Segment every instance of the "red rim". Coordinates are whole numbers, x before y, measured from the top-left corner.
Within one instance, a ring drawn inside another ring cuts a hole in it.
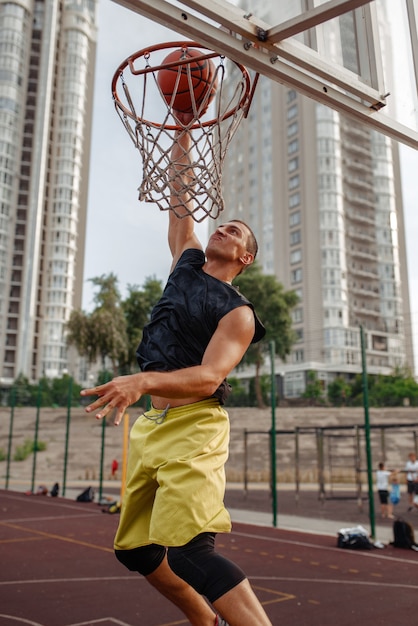
[[[129,67],[132,75],[140,75],[156,71],[162,67],[166,67],[168,65],[162,65],[152,66],[139,70],[135,70],[134,63],[137,59],[158,50],[162,50],[173,47],[190,47],[208,50],[204,45],[191,41],[178,41],[158,44],[148,47],[134,53],[125,59],[119,66],[114,74],[111,85],[112,95],[115,102],[119,109],[130,118],[136,122],[152,126],[158,128],[162,128],[163,124],[156,122],[150,121],[138,116],[134,116],[130,110],[120,101],[117,91],[117,83],[126,68]],[[227,119],[236,113],[237,108],[243,109],[248,100],[251,87],[251,80],[247,69],[240,63],[232,61],[239,69],[242,73],[245,83],[245,88],[244,93],[239,102],[238,105],[226,112],[220,120],[216,118],[203,122],[198,122],[192,125],[191,129],[210,126]],[[223,56],[218,53],[209,51],[194,59],[198,60]],[[164,125],[167,130],[183,130],[184,126],[174,124]],[[177,65],[182,62],[176,61],[171,65]],[[182,63],[188,63],[187,59]]]

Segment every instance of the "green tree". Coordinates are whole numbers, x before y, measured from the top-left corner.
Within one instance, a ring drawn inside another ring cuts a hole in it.
[[[125,316],[122,309],[121,298],[117,285],[117,277],[112,273],[106,276],[96,277],[90,280],[98,289],[94,297],[95,309],[89,314],[79,310],[73,311],[67,324],[67,343],[76,347],[80,355],[87,357],[90,363],[100,357],[102,362],[102,368],[105,369],[106,358],[110,359],[114,375],[118,374],[118,366],[120,362],[126,362],[128,350],[128,341]]]
[[[162,294],[162,282],[153,277],[147,277],[142,289],[135,285],[128,285],[128,296],[122,303],[122,308],[125,318],[128,342],[127,357],[125,363],[121,363],[121,368],[124,373],[128,373],[137,366],[136,357],[136,349],[142,338],[143,327],[149,321],[152,309]]]
[[[389,376],[382,376],[380,375],[376,377],[371,391],[369,391],[369,401],[371,405],[379,407],[386,406],[402,406],[406,397],[411,405],[416,406],[418,402],[418,385],[409,371],[398,368]]]
[[[31,386],[27,377],[20,373],[15,380],[13,386],[13,400],[16,406],[30,406],[32,398],[32,391]]]
[[[32,406],[37,406],[38,404],[42,407],[52,406],[53,404],[51,389],[51,380],[44,376],[39,379],[38,383],[32,386]]]
[[[363,405],[363,378],[362,374],[356,374],[350,383],[351,391],[349,402],[349,406],[359,406]],[[368,389],[370,390],[372,388],[374,381],[372,376],[368,374],[367,379]]]
[[[338,377],[329,384],[327,389],[328,399],[331,404],[335,406],[346,406],[349,402],[352,392],[352,386],[343,377]]]
[[[302,395],[303,398],[309,399],[310,404],[316,404],[320,402],[323,398],[324,390],[322,381],[318,379],[317,374],[315,371],[312,370],[307,373],[308,381],[305,392]]]
[[[402,406],[406,398],[411,406],[418,406],[418,385],[409,369],[407,368],[397,368],[388,376],[367,374],[368,396],[368,401],[370,406],[378,407],[383,406]],[[349,386],[346,393],[346,401],[349,406],[363,406],[363,378],[361,374],[357,374],[349,383],[345,383]],[[328,389],[330,399],[335,405],[336,403],[330,396],[330,389],[333,394],[333,388],[331,384]]]
[[[298,297],[294,291],[285,291],[283,285],[272,275],[263,274],[260,266],[256,262],[234,280],[234,285],[238,286],[243,295],[252,302],[266,329],[266,335],[262,341],[251,345],[244,356],[243,363],[255,365],[255,390],[258,407],[262,408],[265,404],[261,386],[260,373],[270,341],[274,341],[276,353],[283,361],[289,353],[296,338],[292,325],[291,311],[298,302]]]
[[[236,377],[231,377],[227,379],[231,387],[231,394],[225,402],[226,406],[232,407],[247,406],[248,404],[248,393],[246,388],[240,379]]]
[[[50,389],[52,404],[61,407],[67,407],[70,399],[71,406],[78,406],[80,403],[80,396],[81,386],[74,381],[73,382],[68,374],[64,374],[61,378],[52,379],[50,385]],[[69,396],[71,391],[71,398]]]

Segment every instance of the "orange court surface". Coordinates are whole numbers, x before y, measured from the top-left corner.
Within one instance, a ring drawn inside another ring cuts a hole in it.
[[[112,542],[119,515],[105,514],[97,503],[81,503],[71,499],[27,496],[23,493],[2,490],[0,494],[1,502],[0,533],[0,626],[14,626],[21,624],[36,626],[80,626],[97,624],[103,626],[171,626],[189,623],[180,611],[156,592],[140,575],[128,572],[113,556]],[[239,564],[247,574],[274,625],[319,626],[409,626],[413,623],[418,589],[418,551],[397,549],[389,545],[382,549],[356,551],[337,548],[336,534],[289,530],[268,525],[234,522],[232,534],[218,535],[217,544],[219,551]]]

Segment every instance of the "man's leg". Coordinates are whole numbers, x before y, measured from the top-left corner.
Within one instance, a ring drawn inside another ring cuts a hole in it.
[[[215,614],[204,598],[189,585],[175,574],[168,565],[166,557],[157,570],[147,577],[148,582],[183,612],[193,626],[215,626]],[[229,626],[273,626],[246,578],[240,583],[213,603],[216,610],[227,622]]]
[[[144,576],[149,583],[183,612],[193,626],[215,626],[215,612],[210,606],[204,597],[197,592],[186,582],[177,576],[168,565],[166,550],[163,546],[156,544],[151,544],[128,550],[115,550],[115,555],[120,562],[131,571],[137,572]]]
[[[202,533],[184,546],[177,548],[168,548],[168,564],[175,573],[188,583],[201,595],[206,597],[230,626],[271,626],[271,623],[259,601],[253,591],[243,571],[234,563],[215,551],[215,533]]]
[[[221,616],[228,622],[229,626],[272,626],[272,624],[251,587],[247,578],[230,590],[213,603],[214,606]]]
[[[176,575],[169,567],[166,556],[159,567],[151,574],[146,577],[147,581],[183,612],[193,626],[214,626],[216,617],[215,613],[206,600],[187,583]]]
[[[407,510],[411,511],[414,505],[414,483],[408,480],[407,485],[407,489],[408,501],[409,509]]]

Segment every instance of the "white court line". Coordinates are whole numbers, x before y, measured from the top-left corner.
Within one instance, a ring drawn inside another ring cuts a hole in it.
[[[14,523],[25,524],[26,522],[49,521],[68,519],[72,520],[84,518],[92,516],[92,513],[85,512],[78,515],[73,515],[69,518],[68,515],[60,515],[40,517],[24,518],[12,518],[0,519],[0,524],[9,524]]]
[[[354,581],[350,579],[337,580],[333,579],[318,579],[308,578],[288,577],[248,576],[252,580],[262,580],[276,582],[295,582],[300,583],[300,582],[324,584],[363,586],[371,587],[395,589],[393,588],[408,589],[415,591],[418,590],[418,585],[409,585],[402,583],[386,583],[379,581],[374,582],[372,581]]]
[[[371,550],[351,550],[330,546],[325,546],[301,541],[284,539],[277,537],[273,537],[257,535],[237,531],[233,531],[232,535],[258,539],[272,543],[282,543],[312,548],[322,551],[328,551],[341,553],[343,551],[346,555],[373,558],[377,558],[385,560],[414,565],[418,565],[418,559],[414,560],[405,559],[407,558],[403,555],[411,551],[406,550],[402,550],[403,556],[396,557],[384,555],[384,548],[380,549],[376,548]]]
[[[418,590],[418,584],[409,584],[393,582],[373,581],[363,581],[348,579],[340,579],[342,580],[330,579],[277,576],[261,576],[248,574],[248,578],[252,581],[291,582],[302,582],[324,584],[366,586],[392,589],[397,588],[403,589]],[[65,583],[77,583],[115,581],[126,581],[145,582],[145,578],[133,576],[86,577],[71,578],[24,580],[1,581],[0,586],[25,585],[30,585],[45,584],[49,585]]]
[[[45,506],[56,506],[57,501],[60,507],[80,511],[80,505],[71,504],[69,500],[65,498],[51,498],[47,496],[27,496],[28,500],[28,503],[35,498],[37,503]],[[22,501],[22,497],[14,496],[7,493],[2,493],[2,498],[3,502],[6,499]],[[90,514],[87,510],[84,514]],[[69,504],[64,504],[63,501],[65,501]],[[94,514],[92,511],[90,515]],[[96,505],[100,506],[97,502]]]
[[[119,626],[133,626],[116,618],[108,616],[110,617],[105,617],[94,620],[89,620],[86,622],[81,622],[69,624],[66,626],[89,626],[94,624],[107,623],[113,623]],[[10,621],[14,621],[21,624],[26,624],[30,626],[43,626],[41,623],[7,614],[0,614],[0,618],[5,618]]]
[[[0,618],[5,618],[11,621],[12,620],[18,622],[18,623],[27,624],[31,626],[43,626],[40,623],[25,619],[26,618],[20,618],[12,615],[4,614],[0,614]]]
[[[127,622],[123,622],[119,619],[116,619],[116,617],[101,617],[98,619],[91,619],[90,618],[88,622],[79,622],[71,624],[67,624],[67,626],[89,626],[92,624],[101,624],[105,623],[107,624],[110,622],[114,624],[118,624],[118,626],[132,626],[132,624],[128,624]]]
[[[70,583],[91,582],[95,583],[109,581],[124,581],[135,580],[136,582],[141,581],[145,581],[145,578],[133,575],[122,576],[96,577],[61,578],[45,579],[35,579],[0,581],[0,586],[25,585],[47,584],[51,585],[55,583]]]

